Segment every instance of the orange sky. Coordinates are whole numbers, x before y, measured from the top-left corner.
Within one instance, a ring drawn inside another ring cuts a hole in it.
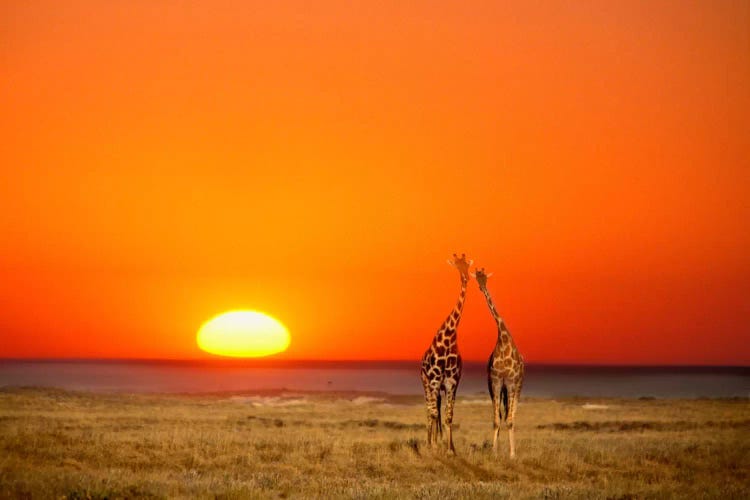
[[[418,359],[452,306],[458,291],[458,273],[444,262],[454,251],[465,252],[494,274],[488,285],[526,360],[534,362],[749,364],[750,244],[750,4],[743,2],[646,1],[606,2],[346,2],[127,2],[71,1],[3,2],[0,18],[0,357],[96,357],[203,358],[194,336],[203,321],[225,309],[246,308],[267,311],[287,324],[293,336],[286,358]],[[482,297],[473,281],[458,336],[464,359],[485,360],[495,342],[495,329]]]

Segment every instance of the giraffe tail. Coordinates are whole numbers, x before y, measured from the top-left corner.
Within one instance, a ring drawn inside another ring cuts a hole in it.
[[[442,398],[441,393],[442,392],[438,391],[437,396],[437,429],[438,435],[442,437],[442,425],[441,406],[441,402]]]
[[[494,405],[495,398],[495,395],[493,390],[493,386],[491,374],[491,370],[493,361],[493,356],[490,356],[487,367],[487,379],[488,389],[491,399]]]
[[[507,420],[508,416],[508,391],[507,386],[503,383],[501,390],[500,395],[504,412],[504,420]]]

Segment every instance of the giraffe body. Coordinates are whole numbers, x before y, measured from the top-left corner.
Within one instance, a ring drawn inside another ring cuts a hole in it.
[[[468,270],[470,263],[465,260],[465,255],[459,258],[454,255],[454,261],[448,261],[459,270],[461,281],[461,288],[458,300],[453,310],[440,327],[429,347],[423,355],[421,369],[421,378],[424,390],[428,416],[427,431],[427,443],[431,447],[438,442],[438,436],[442,437],[441,400],[445,395],[445,420],[449,449],[455,453],[452,437],[452,424],[455,398],[462,371],[462,360],[459,352],[457,340],[457,329],[463,309],[469,277]]]
[[[476,278],[481,290],[485,297],[489,308],[497,325],[497,341],[488,361],[488,388],[493,404],[493,449],[497,454],[498,448],[498,438],[502,422],[504,421],[509,433],[510,458],[515,458],[514,423],[518,400],[519,400],[524,378],[524,362],[506,325],[496,310],[490,294],[486,287],[487,275],[483,269],[477,271]]]

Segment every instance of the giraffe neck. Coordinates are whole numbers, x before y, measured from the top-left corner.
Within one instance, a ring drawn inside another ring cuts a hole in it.
[[[455,340],[455,332],[461,318],[465,300],[467,289],[468,278],[461,276],[461,287],[458,299],[451,313],[446,319],[436,335],[436,340],[442,340],[446,334],[448,336],[453,340]]]
[[[481,287],[481,290],[484,295],[491,313],[498,327],[498,335],[501,331],[506,330],[506,328],[502,319],[498,313],[495,307],[494,303],[490,294],[486,287]]]
[[[452,318],[455,312],[455,326],[457,326],[460,320],[462,313],[465,301],[467,289],[468,278],[461,276],[461,287],[459,296],[457,302],[451,315]]]

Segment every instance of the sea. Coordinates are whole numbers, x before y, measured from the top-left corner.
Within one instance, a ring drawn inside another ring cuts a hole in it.
[[[202,360],[50,360],[0,359],[0,388],[17,387],[48,387],[80,391],[127,393],[193,393],[284,391],[316,391],[382,393],[398,395],[422,395],[418,361],[307,361],[253,360],[206,361]],[[622,366],[550,365],[527,363],[523,396],[546,398],[567,397],[614,398],[750,398],[750,367],[704,366]],[[487,384],[485,363],[466,362],[457,396],[486,394]]]

